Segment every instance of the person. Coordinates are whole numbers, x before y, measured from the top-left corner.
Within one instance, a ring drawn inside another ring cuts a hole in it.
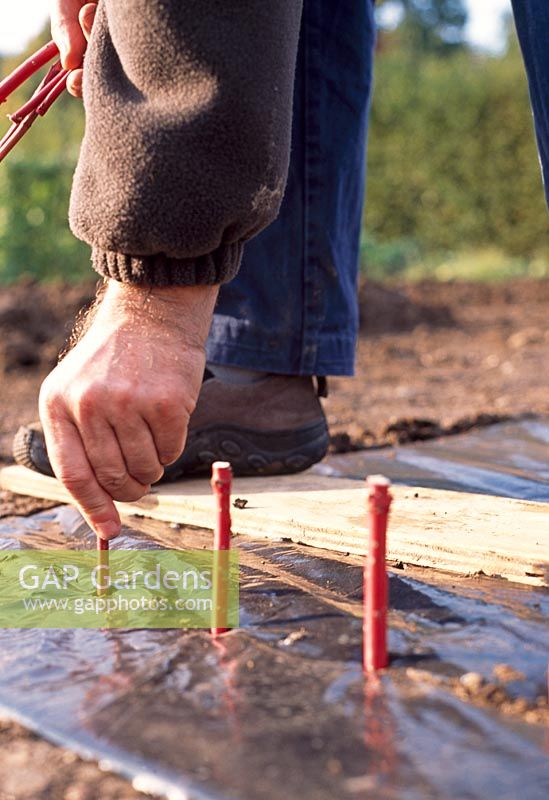
[[[58,476],[95,532],[108,540],[118,534],[121,522],[112,500],[137,501],[157,480],[198,473],[218,458],[229,458],[240,475],[300,471],[324,456],[329,437],[317,393],[322,394],[325,375],[351,375],[358,324],[356,280],[365,173],[365,146],[375,40],[374,0],[275,0],[243,0],[235,5],[215,0],[100,0],[98,5],[77,0],[53,0],[52,31],[65,67],[72,69],[69,91],[85,97],[86,129],[71,195],[70,221],[73,232],[91,246],[93,266],[105,279],[105,286],[83,336],[43,383],[39,401],[42,426],[21,429],[14,450],[19,462]],[[546,175],[549,163],[549,70],[544,46],[549,17],[545,0],[515,0],[515,16],[527,66],[541,156]]]
[[[219,0],[103,0],[97,5],[71,0],[54,0],[51,32],[61,51],[64,66],[73,70],[68,88],[85,98],[86,130],[72,192],[70,215],[72,231],[91,245],[93,265],[107,283],[86,332],[46,380],[40,393],[40,411],[47,452],[39,429],[26,427],[16,440],[16,459],[47,472],[50,464],[92,527],[107,539],[119,533],[120,521],[112,500],[137,501],[158,479],[196,473],[217,458],[230,459],[238,475],[298,471],[323,458],[329,437],[313,376],[352,374],[358,317],[355,285],[364,188],[366,124],[375,37],[372,0],[346,0],[336,6],[323,0],[246,0],[232,5]]]

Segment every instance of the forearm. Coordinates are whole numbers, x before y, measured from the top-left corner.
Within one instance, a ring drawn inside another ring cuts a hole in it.
[[[92,246],[94,266],[102,274],[123,282],[161,286],[218,284],[232,278],[238,269],[244,242],[272,221],[278,212],[285,185],[289,155],[293,82],[301,6],[300,0],[249,0],[232,8],[218,0],[167,0],[103,0],[99,7],[86,61],[84,87],[87,127],[71,201],[71,223],[74,233]]]

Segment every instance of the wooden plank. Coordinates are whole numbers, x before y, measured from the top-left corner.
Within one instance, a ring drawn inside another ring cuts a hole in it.
[[[534,585],[549,585],[549,505],[483,495],[397,485],[393,487],[394,503],[391,511],[388,559],[467,574],[479,571]],[[234,484],[234,496],[249,501],[244,509],[232,508],[233,532],[256,537],[281,538],[330,550],[362,555],[365,551],[365,491],[363,482],[315,475],[309,472],[298,475],[267,478],[238,478]],[[191,480],[158,487],[137,503],[117,503],[122,515],[137,515],[199,527],[213,528],[213,501],[208,480]],[[11,466],[0,471],[0,487],[18,493],[70,503],[69,494],[57,481],[19,466]]]

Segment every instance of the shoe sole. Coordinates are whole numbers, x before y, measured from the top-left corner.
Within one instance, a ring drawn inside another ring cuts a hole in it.
[[[301,472],[321,460],[327,453],[329,442],[328,430],[324,419],[308,426],[290,431],[274,431],[260,432],[235,426],[213,426],[189,432],[184,452],[175,463],[167,467],[159,483],[172,482],[186,476],[209,474],[213,462],[219,460],[229,460],[236,476],[282,475]],[[46,453],[44,438],[42,432],[23,426],[17,433],[14,441],[13,454],[17,463],[46,475],[54,476]]]
[[[329,438],[326,422],[322,420],[306,427],[289,431],[274,431],[260,432],[236,426],[213,426],[189,432],[183,455],[173,464],[166,468],[162,481],[175,481],[184,476],[209,474],[213,462],[219,460],[230,461],[235,476],[258,476],[291,474],[301,472],[321,460],[327,454]]]

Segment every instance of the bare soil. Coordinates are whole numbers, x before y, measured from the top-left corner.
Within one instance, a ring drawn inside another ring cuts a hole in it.
[[[134,800],[147,796],[134,790],[129,782],[115,775],[102,772],[96,763],[84,761],[73,753],[43,740],[16,723],[0,719],[0,800]]]
[[[452,433],[518,416],[549,413],[549,280],[522,280],[508,283],[487,284],[422,282],[418,284],[383,286],[364,283],[360,291],[362,328],[357,353],[357,373],[355,378],[331,379],[327,409],[334,450],[417,440]]]

